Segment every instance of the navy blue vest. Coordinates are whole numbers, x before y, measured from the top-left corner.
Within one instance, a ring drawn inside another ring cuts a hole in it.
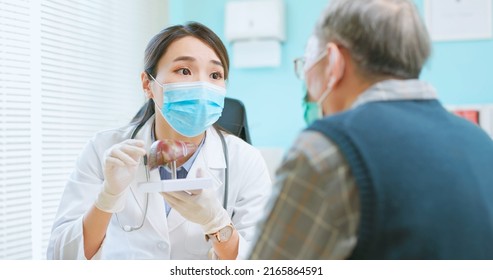
[[[493,140],[477,126],[446,111],[437,100],[371,102],[342,113],[317,121],[307,129],[320,132],[336,143],[349,164],[360,194],[361,216],[358,232],[358,241],[351,258],[360,259],[493,259]]]

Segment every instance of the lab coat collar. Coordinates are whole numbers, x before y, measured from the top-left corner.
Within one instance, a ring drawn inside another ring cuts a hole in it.
[[[144,140],[145,144],[145,148],[148,152],[153,142],[151,135],[152,131],[152,128],[154,124],[155,119],[154,115],[149,118],[149,119],[136,135],[135,139],[140,139]]]
[[[209,168],[224,169],[226,168],[226,164],[224,156],[224,153],[221,140],[219,135],[215,128],[211,127],[206,131],[206,137],[203,149],[202,149],[205,162],[206,162]]]

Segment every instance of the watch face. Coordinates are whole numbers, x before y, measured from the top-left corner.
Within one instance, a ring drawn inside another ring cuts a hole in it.
[[[229,240],[232,234],[233,230],[232,226],[229,225],[219,231],[219,237],[221,239],[217,241],[221,242],[225,242]]]

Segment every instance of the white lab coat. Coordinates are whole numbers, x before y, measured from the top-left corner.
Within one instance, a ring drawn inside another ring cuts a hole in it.
[[[114,214],[111,220],[103,244],[93,259],[207,259],[209,250],[212,246],[210,242],[206,242],[200,226],[185,219],[173,208],[167,218],[163,198],[160,194],[150,193],[146,220],[142,228],[132,232],[125,232],[121,228]],[[104,179],[103,170],[103,154],[109,147],[130,138],[134,126],[127,126],[120,129],[107,130],[96,134],[88,143],[77,160],[76,166],[68,181],[55,219],[47,252],[48,259],[85,259],[83,245],[82,220],[84,215],[93,204],[102,187]],[[258,221],[262,219],[265,212],[265,205],[271,193],[271,182],[266,165],[259,151],[233,135],[224,134],[229,154],[229,163],[228,212],[240,236],[238,259],[246,258],[251,248]],[[205,171],[205,176],[212,176],[219,201],[223,202],[225,170],[226,166],[221,141],[215,129],[210,127],[206,132],[205,141],[188,174],[189,179],[195,177],[198,167]],[[145,181],[145,172],[142,163],[135,180],[130,187],[124,210],[117,215],[122,225],[138,226],[142,222],[146,195],[138,189],[136,183]],[[135,138],[145,140],[148,151],[151,144],[151,129],[153,117],[142,128]],[[160,177],[158,169],[150,171],[151,181],[159,181]]]

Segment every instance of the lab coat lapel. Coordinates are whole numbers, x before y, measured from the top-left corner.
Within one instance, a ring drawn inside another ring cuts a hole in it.
[[[131,188],[137,202],[141,209],[144,209],[145,206],[146,194],[138,189],[138,183],[147,181],[147,177],[143,161],[142,159],[137,171],[135,180],[131,183]],[[152,143],[151,132],[152,126],[155,118],[151,117],[142,128],[138,133],[134,139],[139,139],[144,140],[145,144],[145,148],[148,152]],[[150,171],[150,177],[149,181],[159,181],[160,179],[158,169],[153,169],[155,170]]]
[[[147,215],[147,220],[156,231],[167,236],[169,232],[167,228],[165,210],[163,197],[158,193],[149,193],[149,199]],[[132,190],[136,197],[137,202],[142,209],[145,209],[146,194],[137,188],[138,183],[147,181],[147,176],[143,162],[140,163],[135,180],[131,186]],[[155,119],[152,117],[141,130],[137,135],[136,139],[140,139],[144,140],[146,150],[149,151],[151,144],[152,146],[151,130]],[[149,182],[157,182],[161,180],[159,172],[157,168],[149,172],[150,177]]]
[[[150,224],[159,232],[165,235],[167,240],[169,239],[168,235],[169,231],[168,226],[166,220],[166,212],[164,204],[164,200],[161,194],[157,193],[150,193],[149,200],[150,198],[148,215]],[[153,182],[159,181],[161,180],[159,172],[159,169],[153,169],[150,174],[150,181]]]

